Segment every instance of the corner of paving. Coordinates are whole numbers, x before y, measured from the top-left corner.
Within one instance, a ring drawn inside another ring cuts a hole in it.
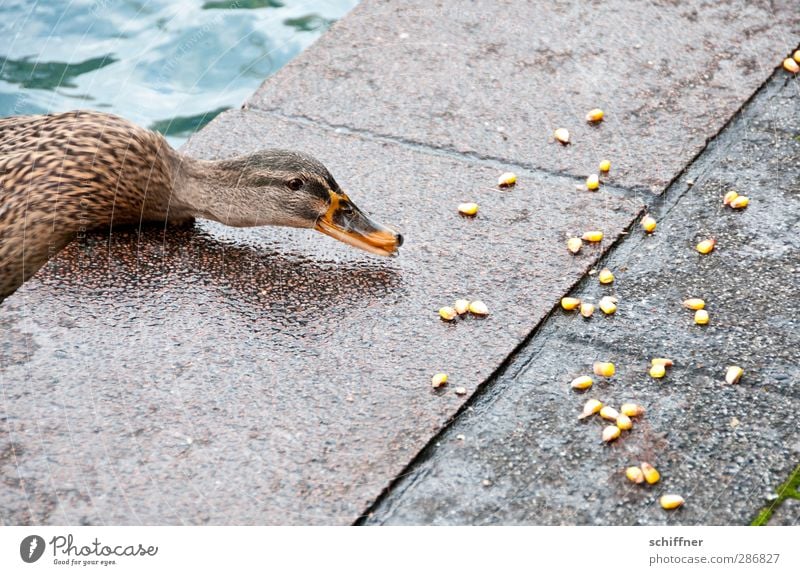
[[[75,241],[0,306],[0,420],[0,524],[394,524],[735,524],[797,524],[795,475],[800,456],[796,294],[800,166],[799,81],[775,67],[800,41],[800,15],[792,2],[647,4],[610,0],[587,10],[581,5],[429,2],[392,3],[366,0],[302,55],[263,84],[242,109],[224,113],[191,139],[184,151],[203,158],[226,157],[266,147],[298,148],[319,157],[361,207],[408,238],[398,259],[374,259],[307,230],[231,229],[202,220],[192,229],[127,231]],[[647,411],[619,441],[603,446],[599,419],[577,420],[584,400],[595,396],[612,405],[635,400]],[[617,314],[586,319],[557,307],[566,293],[596,302],[604,294],[619,298]],[[460,296],[484,300],[492,313],[447,324],[435,312]],[[568,387],[599,358],[615,362],[618,374],[580,395]],[[644,459],[658,466],[662,482],[646,488],[626,481],[623,469]],[[603,229],[604,241],[570,255],[564,241],[589,229]],[[606,157],[613,167],[596,194],[575,188]],[[712,320],[700,327],[679,303],[688,297],[704,297]],[[648,378],[646,365],[657,355],[676,360],[663,381]],[[721,197],[732,188],[752,199],[744,211],[722,206]],[[684,495],[686,505],[668,513],[658,506],[658,496],[669,491]],[[481,205],[476,219],[461,218],[454,207],[465,200]],[[518,174],[517,186],[499,191],[494,184],[503,170]],[[725,367],[735,363],[745,368],[738,385],[724,383]],[[445,370],[451,379],[442,392],[430,390],[430,376]],[[701,257],[692,246],[710,236],[718,240],[714,252]],[[659,224],[651,236],[637,225],[646,208]],[[553,129],[564,126],[573,134],[569,147],[552,141]],[[590,126],[583,118],[595,106],[607,111],[603,123]],[[599,285],[595,270],[613,269],[614,284]]]

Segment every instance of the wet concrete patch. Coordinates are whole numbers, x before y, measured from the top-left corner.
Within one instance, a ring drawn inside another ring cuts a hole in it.
[[[617,0],[587,4],[571,2],[477,2],[466,5],[418,0],[397,4],[366,0],[311,48],[267,82],[248,102],[249,106],[471,154],[505,159],[527,166],[585,176],[596,171],[601,158],[612,160],[611,182],[627,187],[661,191],[724,125],[800,41],[800,17],[794,1],[760,2],[633,2]],[[572,144],[566,148],[552,141],[553,129],[566,126],[572,132]],[[585,113],[596,106],[606,110],[606,120],[596,127],[585,123]]]
[[[504,192],[493,187],[503,166],[464,161],[370,141],[247,112],[224,113],[188,144],[190,152],[208,158],[275,146],[303,149],[322,159],[357,204],[380,221],[396,226],[407,238],[398,259],[375,258],[309,230],[231,229],[205,221],[193,228],[129,230],[75,242],[2,305],[2,314],[13,328],[30,335],[37,348],[22,362],[8,364],[2,376],[7,441],[21,446],[23,455],[3,465],[3,475],[21,478],[19,488],[0,491],[0,516],[20,523],[22,515],[44,523],[179,524],[349,523],[356,519],[467,399],[453,394],[459,384],[474,392],[500,365],[640,211],[639,203],[609,194],[576,192],[573,179],[521,173],[517,187]],[[435,310],[460,296],[484,299],[492,313],[487,319],[467,318],[452,326],[439,320]],[[565,250],[565,238],[588,228],[604,229],[607,239],[574,258]],[[466,199],[480,203],[480,214],[472,221],[458,216],[455,206]],[[437,371],[449,371],[452,383],[440,394],[430,391],[430,376]],[[31,480],[48,498],[45,512],[24,487]]]

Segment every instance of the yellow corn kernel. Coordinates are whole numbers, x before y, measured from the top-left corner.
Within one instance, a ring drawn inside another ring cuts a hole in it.
[[[600,409],[599,413],[602,418],[612,421],[616,421],[620,414],[617,410],[612,407],[608,406],[604,406]]]
[[[589,318],[593,315],[595,308],[594,304],[583,302],[580,305],[580,314],[585,318]]]
[[[723,204],[726,205],[730,205],[731,202],[736,199],[739,195],[736,191],[730,190],[732,191],[727,192],[724,197],[723,200]]]
[[[564,128],[559,128],[554,131],[554,138],[559,142],[563,144],[568,144],[570,139],[570,135],[568,130]]]
[[[705,309],[695,311],[694,322],[699,325],[704,325],[708,324],[709,320],[709,314]]]
[[[792,58],[786,58],[783,62],[783,66],[785,70],[791,73],[796,74],[800,71],[800,64]]]
[[[664,377],[666,373],[666,367],[662,364],[653,364],[650,368],[649,373],[650,377],[659,379]]]
[[[583,244],[581,239],[577,237],[570,237],[567,242],[567,248],[571,253],[576,254],[581,250]]]
[[[656,358],[652,358],[651,361],[651,365],[661,364],[665,367],[671,367],[674,365],[674,361],[668,358],[664,358],[658,357]]]
[[[475,203],[469,202],[471,203],[462,203],[458,205],[458,210],[460,214],[467,216],[473,216],[477,214],[479,206]]]
[[[602,109],[596,108],[591,110],[587,113],[586,118],[587,122],[593,123],[602,121],[604,117],[604,113]]]
[[[633,425],[632,421],[627,415],[621,414],[616,418],[616,424],[619,429],[624,430],[628,430],[632,429]]]
[[[617,309],[617,305],[618,301],[616,298],[609,296],[605,296],[599,301],[598,306],[605,314],[610,315],[615,313]]]
[[[615,278],[612,272],[607,268],[602,269],[598,275],[598,279],[601,284],[609,284],[613,282]]]
[[[460,315],[466,314],[469,309],[470,301],[465,299],[459,299],[455,301],[453,308]]]
[[[606,173],[610,171],[611,166],[611,162],[608,160],[602,160],[599,165],[599,170],[602,172]]]
[[[439,314],[441,318],[446,321],[451,321],[455,319],[457,315],[457,313],[455,309],[449,306],[446,306],[439,309]]]
[[[643,473],[644,477],[648,484],[653,484],[657,483],[660,479],[660,473],[653,466],[646,462],[641,462],[640,467]]]
[[[736,209],[742,209],[746,207],[749,203],[749,197],[740,195],[736,198],[730,203],[730,207]]]
[[[517,180],[517,175],[511,172],[507,172],[500,175],[498,179],[498,186],[501,188],[505,188],[509,187],[514,186]]]
[[[581,305],[581,300],[577,298],[571,297],[563,297],[561,300],[561,306],[564,310],[571,311],[576,309]]]
[[[623,414],[629,417],[637,417],[642,415],[645,413],[645,409],[641,406],[637,404],[631,403],[626,403],[621,406],[620,410],[621,414]]]
[[[598,242],[602,241],[603,237],[603,232],[594,230],[592,231],[588,231],[583,234],[582,239],[586,241],[593,242]]]
[[[619,428],[615,425],[611,426],[607,426],[603,429],[602,434],[602,440],[607,443],[611,442],[615,440],[620,437],[621,432]]]
[[[675,509],[683,505],[685,502],[684,498],[679,495],[675,494],[664,494],[660,499],[660,504],[664,510],[670,510]]]
[[[697,298],[690,298],[683,301],[683,306],[691,310],[701,310],[705,308],[705,303],[703,299]]]
[[[727,369],[725,379],[727,383],[732,385],[738,383],[741,378],[743,374],[743,369],[738,366],[729,366]]]
[[[581,376],[575,379],[569,384],[574,389],[585,390],[590,388],[593,384],[591,377],[587,376]]]
[[[651,233],[656,230],[657,224],[656,220],[650,215],[646,215],[641,222],[642,227],[646,233]]]
[[[615,367],[613,363],[609,362],[598,362],[593,363],[593,370],[596,375],[604,377],[612,377],[615,373]]]
[[[796,50],[793,55],[793,59],[798,63],[800,63],[800,50]]]
[[[433,376],[431,380],[431,384],[434,389],[437,389],[447,384],[448,379],[448,375],[444,373],[438,373]]]
[[[479,300],[477,300],[470,303],[468,307],[469,312],[475,315],[484,316],[489,314],[489,310],[486,304]]]
[[[585,184],[587,189],[591,191],[597,190],[600,185],[599,177],[597,174],[593,174],[588,176]]]
[[[717,240],[712,239],[708,239],[700,242],[696,245],[696,249],[699,253],[703,254],[707,254],[711,252],[714,248]]]
[[[462,396],[467,394],[467,391],[465,387],[461,386],[460,387],[456,387],[453,392],[457,395]]]
[[[603,406],[602,402],[596,399],[589,399],[584,405],[581,415],[578,417],[581,419],[588,417],[596,413],[598,413]]]
[[[640,468],[635,466],[631,466],[626,469],[625,472],[627,479],[634,483],[639,484],[643,483],[645,481],[643,472]]]

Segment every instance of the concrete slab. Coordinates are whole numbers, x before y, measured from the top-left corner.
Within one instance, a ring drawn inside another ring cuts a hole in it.
[[[796,526],[800,525],[800,499],[789,498],[784,500],[769,520],[768,525],[785,526]]]
[[[800,240],[795,233],[800,206],[796,183],[800,182],[800,118],[797,114],[798,82],[779,75],[685,176],[697,183],[691,188],[680,181],[654,211],[660,225],[653,236],[635,231],[603,262],[617,275],[612,287],[602,286],[590,276],[572,293],[592,301],[609,292],[621,299],[616,316],[587,321],[568,313],[557,313],[517,355],[502,374],[411,468],[369,516],[367,523],[706,524],[748,524],[800,461],[800,369],[795,358],[800,341],[800,322],[795,307]],[[647,413],[628,435],[609,447],[600,443],[601,420],[578,421],[581,405],[591,396],[616,406],[631,399],[647,408]],[[610,382],[597,384],[589,393],[577,394],[568,388],[569,380],[588,371],[596,359],[616,362],[618,372]],[[644,460],[659,467],[663,481],[649,489],[627,482],[623,469]],[[687,297],[704,297],[712,320],[706,327],[693,324],[693,313],[680,306]],[[652,357],[670,357],[677,363],[660,382],[646,375]],[[664,492],[680,493],[688,500],[684,509],[668,513],[658,507],[657,497]],[[722,196],[731,188],[751,197],[751,205],[741,212],[722,206]],[[740,383],[732,387],[723,381],[727,365],[740,364],[746,372]],[[718,239],[716,251],[703,257],[692,246],[706,236]]]
[[[614,0],[603,2],[460,2],[420,0],[398,3],[366,0],[318,42],[262,86],[247,104],[254,107],[484,157],[501,158],[521,165],[587,177],[604,157],[614,163],[610,181],[620,186],[661,192],[760,86],[800,40],[800,16],[795,1],[649,2]],[[565,148],[553,141],[552,132],[560,126],[571,130],[573,144]],[[598,106],[606,111],[605,122],[592,127],[584,121],[586,112]]]
[[[398,259],[378,259],[310,231],[266,229],[237,230],[202,221],[194,229],[129,231],[72,244],[2,305],[0,316],[0,472],[7,488],[0,490],[0,522],[59,524],[205,524],[349,523],[355,520],[465,401],[453,388],[464,385],[470,394],[489,377],[637,215],[641,205],[606,193],[577,193],[571,179],[520,173],[519,185],[505,192],[493,188],[503,166],[462,160],[332,132],[251,112],[230,112],[219,117],[187,145],[191,152],[208,159],[277,145],[305,150],[322,159],[361,208],[403,232],[407,240]],[[470,318],[451,326],[440,321],[435,310],[461,296],[484,299],[493,313],[485,320]],[[604,243],[573,258],[565,249],[565,237],[589,228],[606,230]],[[482,210],[473,221],[457,216],[456,203],[477,200]],[[441,394],[431,391],[429,379],[437,371],[449,372],[452,382]]]

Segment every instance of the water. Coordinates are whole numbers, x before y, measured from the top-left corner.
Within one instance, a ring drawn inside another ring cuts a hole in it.
[[[80,107],[112,112],[165,134],[173,145],[177,145],[223,110],[238,107],[268,77],[315,40],[331,24],[352,8],[358,0],[44,0],[38,2],[0,0],[0,116],[66,111]]]

